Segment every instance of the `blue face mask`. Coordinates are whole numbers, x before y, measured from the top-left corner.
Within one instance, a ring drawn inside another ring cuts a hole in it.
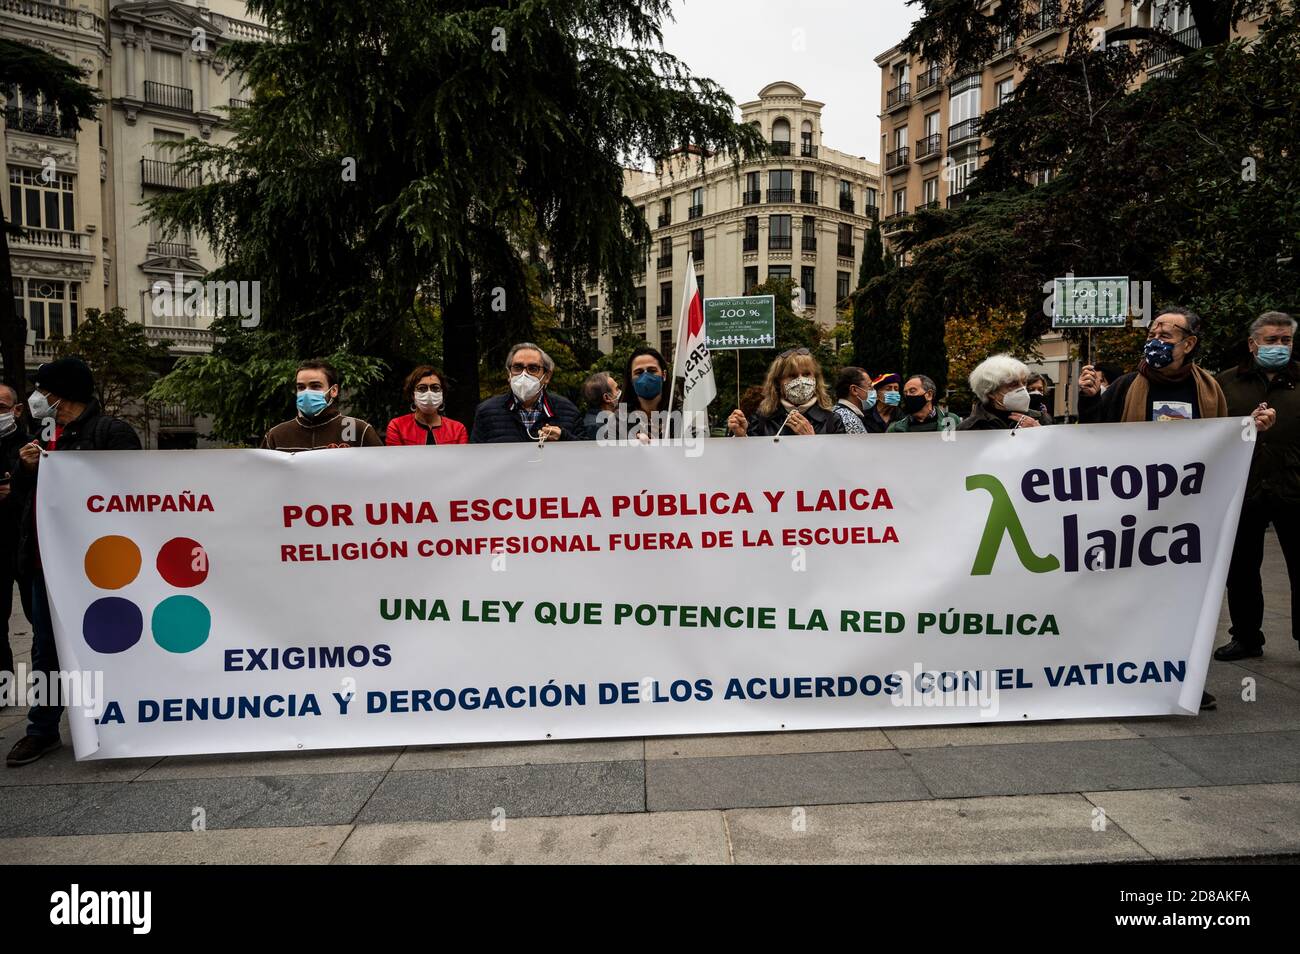
[[[1154,338],[1146,342],[1143,353],[1148,366],[1158,370],[1166,367],[1171,364],[1174,358],[1174,344]]]
[[[298,412],[307,417],[315,417],[328,406],[329,400],[325,392],[310,390],[304,390],[297,393],[296,402]]]
[[[877,402],[877,396],[875,390],[867,390],[866,397],[863,402],[863,406],[864,412],[872,410],[875,406]]]
[[[1256,361],[1260,367],[1268,369],[1279,369],[1288,365],[1291,359],[1291,346],[1279,345],[1259,346],[1256,355]]]
[[[658,396],[662,392],[663,378],[658,374],[647,372],[634,379],[633,387],[639,397],[649,400]]]
[[[897,406],[901,400],[901,394],[897,391],[886,391],[884,395],[885,404],[891,406]]]

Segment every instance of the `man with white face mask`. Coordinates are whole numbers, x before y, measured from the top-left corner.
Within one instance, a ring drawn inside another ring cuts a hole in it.
[[[1025,384],[1031,373],[1025,364],[1008,354],[998,354],[980,363],[970,374],[969,383],[977,403],[971,414],[958,425],[957,430],[1019,429],[1041,426],[1045,421],[1043,413],[1031,407],[1031,396]]]
[[[25,616],[30,620],[30,579],[18,574],[18,536],[25,495],[14,490],[13,478],[20,468],[20,449],[32,439],[20,422],[24,407],[15,391],[7,385],[0,384],[0,672],[14,672],[14,658],[8,639],[9,619],[12,612],[13,595],[16,579]],[[9,703],[8,699],[0,698],[0,708]]]
[[[546,392],[554,369],[554,362],[539,346],[530,342],[522,342],[511,347],[506,360],[506,378],[509,390],[484,401],[477,407],[470,437],[470,443],[517,442],[543,442],[581,439],[581,416],[576,406],[563,396]]]
[[[126,421],[103,413],[96,397],[91,370],[82,360],[68,357],[40,366],[35,375],[35,389],[26,401],[37,430],[37,439],[23,446],[19,454],[20,465],[14,476],[14,491],[25,496],[23,511],[20,521],[20,573],[31,572],[32,671],[46,673],[47,686],[60,670],[43,570],[33,504],[39,489],[40,464],[44,454],[94,450],[140,450],[139,437]],[[13,746],[6,759],[9,768],[27,764],[60,747],[61,705],[42,704],[30,707],[26,735]]]

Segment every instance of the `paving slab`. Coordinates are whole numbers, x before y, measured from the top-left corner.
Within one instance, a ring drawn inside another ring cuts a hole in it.
[[[567,815],[589,815],[645,811],[645,783],[643,762],[626,760],[605,762],[507,766],[390,772],[356,820],[360,823],[415,821],[441,821]]]
[[[75,864],[80,865],[157,864],[328,864],[352,830],[349,825],[296,827],[250,828],[223,830],[15,838],[0,839],[0,864]]]
[[[27,786],[11,789],[0,802],[0,837],[192,830],[196,817],[201,817],[207,829],[319,826],[351,823],[384,776],[377,773],[342,774],[170,780],[132,783],[114,782]]]
[[[900,749],[948,746],[1124,739],[1138,738],[1135,733],[1116,721],[1081,720],[1022,723],[986,723],[971,725],[937,726],[887,729],[883,732],[893,744]]]
[[[901,753],[934,795],[941,798],[1078,792],[1086,790],[1106,790],[1184,787],[1208,784],[1208,780],[1147,740],[1090,741],[909,749]]]
[[[1094,806],[1078,794],[911,801],[879,804],[808,807],[800,817],[787,809],[742,809],[725,812],[735,863],[998,864],[1147,861],[1151,856],[1116,824],[1097,832],[1092,825]]]
[[[1207,677],[1207,690],[1216,697],[1217,708],[1192,717],[1180,716],[1119,720],[1121,724],[1143,738],[1229,734],[1286,730],[1300,730],[1300,691],[1262,674],[1244,669],[1235,664],[1212,662]],[[1254,701],[1242,699],[1244,679],[1252,680]]]
[[[1283,732],[1260,732],[1241,735],[1219,735],[1156,739],[1151,743],[1215,785],[1232,785],[1250,783],[1300,782],[1300,731]],[[1300,804],[1296,812],[1300,816]]]
[[[138,781],[282,775],[350,773],[384,773],[392,768],[403,749],[394,748],[297,751],[166,757],[156,762],[139,776]]]
[[[0,787],[25,786],[38,786],[72,783],[102,783],[132,781],[159,761],[158,757],[128,759],[96,760],[76,762],[65,717],[61,727],[62,747],[25,766],[11,768],[0,764]],[[0,755],[6,755],[12,746],[26,734],[27,721],[25,716],[0,726]]]
[[[1253,784],[1182,789],[1084,793],[1091,803],[1103,809],[1108,821],[1117,824],[1156,859],[1167,860],[1300,853],[1300,784]]]
[[[508,744],[408,747],[396,761],[394,771],[409,771],[439,769],[640,760],[644,754],[644,740],[628,739],[512,743]]]
[[[726,864],[729,860],[725,828],[720,812],[644,812],[627,814],[508,819],[495,829],[490,819],[437,823],[358,824],[335,859],[335,863],[390,864]]]
[[[791,755],[646,760],[646,800],[650,811],[689,810],[783,805],[795,806],[930,798],[931,794],[896,751],[812,753]]]
[[[649,738],[645,742],[645,759],[656,759],[743,756],[796,754],[800,753],[881,750],[893,748],[885,733],[878,729],[850,729],[716,735],[701,735]]]

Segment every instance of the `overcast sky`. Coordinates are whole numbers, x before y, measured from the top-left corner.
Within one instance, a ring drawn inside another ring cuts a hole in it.
[[[823,141],[827,146],[879,162],[880,73],[873,58],[899,41],[909,29],[918,9],[898,0],[674,0],[675,21],[663,24],[665,49],[684,61],[693,73],[719,82],[738,104],[757,98],[758,91],[772,81],[786,80],[799,85],[810,99],[825,102],[822,118]]]

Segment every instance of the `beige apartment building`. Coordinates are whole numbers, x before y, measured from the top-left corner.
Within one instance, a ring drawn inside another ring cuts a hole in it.
[[[847,296],[856,282],[865,230],[871,228],[878,211],[879,164],[826,146],[822,136],[821,103],[807,98],[804,91],[790,82],[774,82],[761,89],[756,100],[740,104],[742,121],[755,124],[772,147],[769,155],[734,166],[731,156],[703,156],[691,150],[660,163],[654,171],[626,170],[624,193],[641,208],[652,231],[652,243],[633,315],[613,316],[602,289],[594,286],[587,290],[590,333],[604,352],[611,350],[620,318],[628,319],[632,331],[671,357],[688,253],[693,255],[697,281],[705,297],[739,297],[754,285],[775,278],[788,278],[803,290],[804,315],[831,326],[836,322],[836,305]]]
[[[983,114],[1011,96],[1023,73],[1014,54],[1053,56],[1064,50],[1068,35],[1058,27],[1062,0],[1042,0],[1025,35],[1000,37],[998,51],[979,69],[957,73],[939,63],[930,63],[905,55],[895,46],[874,58],[882,73],[881,112],[882,229],[886,243],[916,209],[927,207],[956,207],[963,201],[970,178],[980,164],[980,152],[990,144],[981,135],[980,122]],[[1107,0],[1095,27],[1109,31],[1132,26],[1163,27],[1193,49],[1201,44],[1190,11],[1166,0]],[[1068,343],[1058,334],[1049,334],[1038,343],[1042,360],[1031,367],[1047,375],[1055,386],[1055,415],[1073,411],[1071,401],[1077,374]],[[1179,57],[1163,50],[1150,54],[1144,78],[1171,68]],[[1249,36],[1258,32],[1257,21],[1242,21],[1239,33]],[[1038,172],[1036,185],[1049,180],[1051,169]]]
[[[240,0],[135,0],[0,0],[0,28],[6,35],[48,51],[88,71],[87,81],[106,100],[97,117],[69,134],[52,108],[18,89],[4,91],[3,125],[0,129],[0,171],[8,185],[2,197],[6,219],[25,228],[25,236],[10,240],[15,304],[28,321],[29,365],[51,356],[50,337],[70,335],[89,308],[123,307],[129,317],[143,323],[150,338],[171,340],[175,355],[211,349],[210,315],[157,316],[150,291],[157,280],[199,279],[219,263],[208,247],[194,236],[161,234],[156,225],[142,223],[142,200],[158,193],[194,184],[180,176],[161,143],[195,137],[220,143],[229,139],[228,112],[248,98],[242,80],[220,64],[217,55],[228,40],[266,40],[270,31],[247,18]],[[165,408],[146,446],[194,446],[199,428],[185,407]]]

